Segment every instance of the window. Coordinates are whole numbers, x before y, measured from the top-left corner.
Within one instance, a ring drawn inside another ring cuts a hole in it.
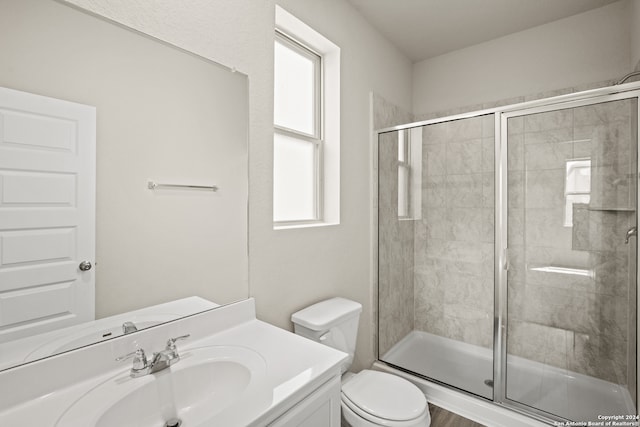
[[[589,157],[585,159],[572,159],[566,161],[565,178],[565,206],[564,227],[570,227],[573,225],[573,204],[588,204],[590,200],[591,161]]]
[[[399,130],[398,133],[398,210],[398,218],[410,218],[409,208],[410,210],[410,179],[409,148],[408,132],[404,130]]]
[[[398,218],[402,220],[415,220],[421,218],[422,190],[422,127],[398,130],[398,149],[397,162],[398,184],[398,207],[397,205]]]
[[[322,199],[319,187],[322,156],[321,56],[281,33],[277,33],[274,48],[274,222],[311,221],[321,220]]]
[[[339,223],[340,151],[340,48],[280,7],[276,5],[276,26],[274,46],[274,66],[273,217],[275,229],[304,227]]]

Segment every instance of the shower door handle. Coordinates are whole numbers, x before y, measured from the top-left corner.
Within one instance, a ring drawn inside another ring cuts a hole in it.
[[[510,267],[509,257],[507,248],[506,247],[503,251],[503,269],[506,271],[508,271]]]
[[[628,244],[631,236],[637,236],[638,231],[636,226],[633,226],[627,231],[624,242],[626,244]]]

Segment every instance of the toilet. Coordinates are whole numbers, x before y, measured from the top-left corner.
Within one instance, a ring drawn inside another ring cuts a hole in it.
[[[415,385],[400,377],[387,373],[370,370],[363,370],[356,374],[348,372],[354,358],[359,318],[362,307],[359,303],[343,298],[337,297],[314,304],[293,314],[291,319],[294,324],[294,330],[297,334],[347,353],[348,357],[341,367],[342,373],[341,409],[344,420],[352,427],[427,427],[431,424],[426,397]]]

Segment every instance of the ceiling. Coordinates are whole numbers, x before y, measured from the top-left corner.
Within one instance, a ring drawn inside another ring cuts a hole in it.
[[[547,23],[612,3],[618,0],[349,0],[362,14],[365,18],[408,57],[415,62]]]

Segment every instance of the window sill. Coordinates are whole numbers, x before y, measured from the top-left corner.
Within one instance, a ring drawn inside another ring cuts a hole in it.
[[[274,224],[273,229],[276,230],[297,229],[304,228],[313,228],[330,226],[339,225],[339,222],[325,222],[321,221],[319,222],[300,223],[294,224],[296,223],[286,224]]]

